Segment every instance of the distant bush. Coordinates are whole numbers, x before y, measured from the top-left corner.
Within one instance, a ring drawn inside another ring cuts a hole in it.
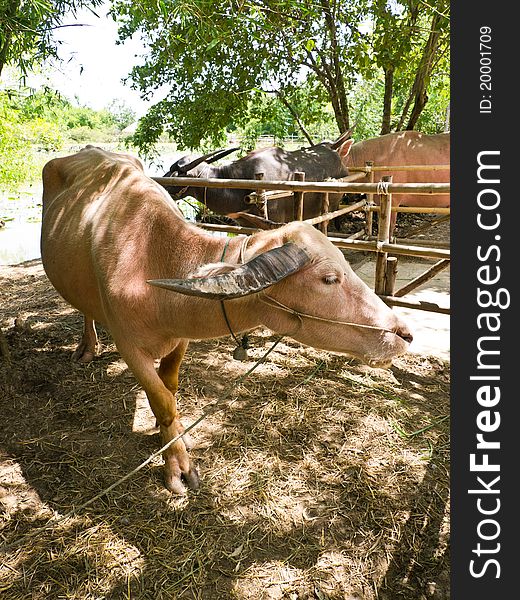
[[[82,143],[88,143],[92,142],[96,143],[105,142],[111,142],[117,139],[117,132],[112,129],[108,130],[109,129],[93,129],[87,126],[79,126],[67,130],[66,133],[68,139],[75,142]]]
[[[3,187],[10,186],[21,183],[27,178],[31,171],[32,167],[32,154],[28,146],[23,126],[19,121],[19,116],[16,110],[12,108],[9,98],[6,94],[0,94],[0,183]]]
[[[28,147],[25,139],[23,127],[17,123],[7,122],[0,118],[0,186],[9,188],[19,184],[30,178],[32,173],[34,164],[32,152]]]
[[[50,123],[41,119],[37,119],[24,123],[22,126],[27,142],[33,146],[35,150],[48,152],[57,151],[63,148],[65,139],[60,127],[55,123]]]
[[[114,100],[107,109],[97,111],[88,107],[75,105],[52,90],[47,89],[30,93],[25,89],[0,91],[0,186],[4,188],[15,188],[24,182],[32,182],[40,176],[42,161],[46,158],[41,154],[59,152],[72,143],[82,144],[89,143],[111,143],[119,141],[122,129],[132,122],[135,116],[132,110],[125,105],[124,101]]]

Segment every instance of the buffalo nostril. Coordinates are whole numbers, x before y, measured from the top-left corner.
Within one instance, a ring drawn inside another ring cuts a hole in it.
[[[410,344],[413,340],[413,336],[410,332],[406,330],[398,329],[395,333],[405,341]]]

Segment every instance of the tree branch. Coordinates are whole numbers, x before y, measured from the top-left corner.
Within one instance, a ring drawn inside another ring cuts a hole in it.
[[[310,135],[307,131],[299,116],[294,109],[291,104],[287,101],[285,97],[280,90],[275,92],[282,103],[290,112],[297,123],[302,132],[311,145],[315,145]]]

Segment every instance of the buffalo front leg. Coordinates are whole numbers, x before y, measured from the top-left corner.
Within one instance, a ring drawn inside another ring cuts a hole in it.
[[[187,343],[177,348],[161,362],[162,370],[159,366],[159,374],[155,369],[153,358],[144,353],[127,352],[119,346],[121,354],[145,391],[151,408],[160,427],[162,442],[163,446],[181,434],[183,430],[177,410],[175,394],[176,389],[175,380],[178,386],[178,371]],[[199,481],[198,474],[189,457],[183,438],[176,440],[163,454],[164,460],[164,477],[166,487],[175,494],[185,494],[185,489],[181,477],[191,489],[197,489]]]
[[[82,337],[77,347],[72,356],[73,360],[84,363],[92,361],[95,356],[97,350],[98,340],[94,320],[84,315],[84,328]]]
[[[173,395],[174,403],[177,404],[176,395],[179,388],[179,371],[184,354],[189,343],[189,340],[181,340],[175,349],[162,359],[158,370],[158,374],[164,384]],[[190,489],[195,490],[199,488],[199,476],[196,468],[190,463],[192,468],[187,472],[183,472],[182,475]],[[164,441],[165,438],[172,439],[183,432],[184,428],[177,417],[170,427],[171,431],[164,431],[160,423],[162,436]],[[176,476],[175,472],[169,473],[169,467],[168,450],[164,453],[165,469],[165,479],[167,482]],[[185,435],[182,439],[186,448],[190,450],[193,444],[190,435]]]
[[[179,382],[179,374],[180,366],[186,350],[189,344],[189,340],[182,340],[174,350],[169,354],[161,359],[158,371],[159,376],[165,385],[176,398]],[[189,451],[192,449],[193,443],[190,434],[186,434],[183,438],[185,445]],[[179,430],[181,433],[184,429],[179,421]],[[158,421],[155,426],[159,426]]]

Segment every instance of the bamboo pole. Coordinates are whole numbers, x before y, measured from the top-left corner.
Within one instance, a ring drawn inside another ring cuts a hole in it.
[[[235,179],[219,179],[215,178],[207,179],[188,177],[152,177],[151,179],[162,185],[184,187],[188,185],[194,187],[242,189],[289,190],[295,191],[341,193],[360,193],[373,194],[378,193],[377,183],[345,183],[328,181],[328,182],[265,180],[261,182],[255,180]],[[388,191],[392,194],[402,194],[411,193],[421,195],[450,194],[450,183],[391,183]]]
[[[381,299],[389,306],[396,306],[421,310],[450,315],[450,308],[445,307],[441,307],[437,304],[424,301],[420,301],[404,300],[392,296],[380,295]]]
[[[392,212],[403,213],[433,214],[450,215],[450,207],[418,207],[399,206],[395,207],[392,207]],[[370,212],[380,212],[380,206],[368,206],[367,209]]]
[[[360,179],[364,179],[367,175],[367,173],[365,172],[360,172],[358,173],[354,173],[345,177],[335,179],[337,180],[336,181],[348,183],[346,182],[354,182]],[[348,170],[350,171],[350,166]]]
[[[395,285],[397,274],[398,258],[394,256],[387,257],[387,260],[385,278],[385,296],[394,296]]]
[[[446,164],[444,165],[408,165],[386,166],[371,166],[370,170],[374,172],[387,171],[419,171],[430,170],[434,171],[445,170],[450,170],[450,164]],[[367,166],[364,167],[360,166],[349,166],[348,169],[353,172],[370,172],[367,168]]]
[[[265,198],[265,189],[258,189],[256,193],[257,193],[257,197],[260,204],[262,208],[264,215],[263,215],[265,219],[268,219],[268,204]],[[255,180],[262,181],[264,178],[264,172],[259,172],[255,174]]]
[[[329,221],[343,214],[349,213],[359,209],[365,206],[366,201],[363,200],[350,205],[348,205],[335,211],[328,213],[312,218],[306,219],[305,222],[314,225],[325,221]]]
[[[446,259],[442,259],[433,265],[426,271],[412,280],[402,287],[397,292],[390,294],[391,293],[386,294],[397,297],[401,297],[405,295],[431,279],[450,265],[450,260]]]
[[[329,194],[325,192],[322,196],[321,207],[320,209],[321,215],[326,215],[329,211]],[[328,226],[329,220],[323,220],[321,223],[319,228],[324,235],[327,235]]]
[[[295,217],[297,221],[303,221],[304,207],[304,191],[294,191],[294,198],[296,214]],[[294,173],[294,180],[300,182],[304,182],[305,178],[305,173],[298,171]]]
[[[373,198],[373,194],[367,194],[367,207],[368,212],[366,212],[366,234],[367,238],[373,235],[373,215],[372,211],[368,210],[369,207],[374,204]],[[374,183],[374,174],[371,168],[373,165],[373,161],[368,161],[365,163],[367,168],[370,168],[369,175],[369,183],[372,184]]]
[[[450,243],[434,240],[419,240],[408,238],[394,238],[393,241],[394,243],[412,246],[424,246],[427,242],[428,247],[435,248],[443,248],[450,249]],[[369,239],[370,241],[377,240],[377,236],[371,236]],[[348,237],[348,235],[343,236],[342,234],[334,234],[335,236],[342,237]]]
[[[277,199],[287,198],[292,196],[294,192],[285,190],[279,191],[273,190],[263,191],[263,197],[265,201],[269,201]],[[243,197],[246,204],[257,204],[260,202],[260,198],[258,192],[253,192]]]
[[[352,240],[357,239],[361,237],[365,234],[364,230],[360,230],[351,234],[347,234],[345,235],[346,239],[350,239]]]
[[[450,259],[450,253],[449,249],[391,243],[383,244],[379,248],[384,251],[397,255],[403,255],[436,259]],[[368,241],[356,239],[352,236],[341,237],[328,235],[328,238],[336,247],[361,251],[378,252],[378,244],[374,241]],[[242,226],[224,225],[200,223],[196,223],[197,226],[205,230],[243,234],[252,234],[262,230],[257,228]],[[357,236],[359,234],[352,234]]]
[[[381,295],[385,294],[385,281],[388,253],[381,249],[381,244],[389,243],[390,239],[390,223],[391,217],[392,197],[390,193],[381,192],[379,195],[379,202],[381,209],[379,216],[377,245],[378,247],[376,259],[375,286],[375,290],[376,294]],[[381,181],[386,184],[392,183],[392,176],[383,176]]]
[[[416,246],[412,246],[403,244],[387,243],[383,243],[379,245],[380,251],[385,251],[397,255],[403,255],[421,257],[436,259],[450,259],[450,251],[447,249]],[[336,246],[340,248],[373,252],[378,252],[378,243],[373,241],[368,241],[355,239],[341,238],[330,236],[327,238]]]
[[[227,225],[204,223],[194,223],[198,227],[210,231],[241,234],[253,234],[261,230],[257,228],[237,225]]]

